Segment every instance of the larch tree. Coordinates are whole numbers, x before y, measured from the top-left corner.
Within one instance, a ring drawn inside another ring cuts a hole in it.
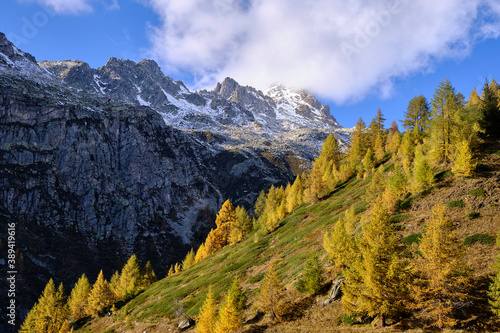
[[[366,153],[367,146],[366,133],[366,125],[360,117],[357,123],[351,136],[351,144],[349,150],[347,154],[347,161],[352,170],[358,170],[361,162]]]
[[[423,151],[423,147],[420,145],[418,145],[415,150],[415,158],[412,176],[411,181],[411,188],[413,194],[418,194],[423,192],[431,188],[435,185],[434,172]]]
[[[462,98],[455,91],[455,89],[447,78],[445,81],[441,82],[439,86],[435,91],[433,98],[431,101],[432,107],[432,118],[431,122],[429,143],[431,148],[431,152],[433,160],[436,164],[445,163],[449,163],[453,157],[455,144],[457,140],[459,128],[457,125],[457,117],[463,110]]]
[[[108,281],[104,277],[102,270],[101,270],[98,276],[96,281],[93,286],[88,298],[87,306],[87,314],[91,315],[94,317],[98,317],[101,312],[107,307],[113,303],[113,297]]]
[[[401,143],[402,135],[400,132],[397,124],[396,121],[393,121],[390,128],[389,129],[388,135],[386,140],[385,149],[387,152],[391,152],[396,153]]]
[[[354,234],[355,230],[355,226],[358,221],[353,207],[346,211],[344,216],[337,221],[332,232],[325,232],[323,240],[323,246],[328,255],[332,260],[335,267],[342,270],[352,265],[357,259],[357,254],[358,252],[356,239]]]
[[[280,318],[282,304],[283,292],[283,286],[280,279],[279,279],[276,267],[276,263],[271,264],[266,273],[263,280],[262,280],[257,302],[257,306],[261,311],[269,314],[274,319]]]
[[[194,249],[190,248],[192,249],[187,253],[185,258],[182,262],[182,269],[185,270],[189,268],[193,265],[195,264],[195,254]]]
[[[406,175],[409,176],[411,175],[411,170],[415,155],[415,145],[412,140],[411,132],[406,132],[402,138],[397,154],[399,160],[400,160]]]
[[[174,273],[178,273],[182,271],[182,268],[180,264],[178,263],[177,262],[174,266]]]
[[[120,284],[120,274],[118,270],[117,270],[112,276],[109,283],[109,286],[113,296],[113,300],[116,301],[122,298],[122,290]]]
[[[120,276],[120,288],[122,292],[122,298],[125,299],[133,297],[138,290],[141,282],[141,269],[136,255],[134,253],[129,259],[122,269]]]
[[[76,321],[86,315],[87,301],[89,294],[91,290],[91,286],[88,279],[85,274],[82,274],[72,290],[68,299],[69,315],[72,320]]]
[[[28,313],[25,319],[20,328],[19,333],[36,333],[40,332],[39,328],[38,326],[42,324],[42,323],[38,321],[37,317],[38,313],[38,303],[35,303],[34,305]]]
[[[474,87],[471,92],[468,99],[466,106],[468,107],[475,106],[479,105],[480,101],[480,97],[478,93],[477,92],[476,87]]]
[[[463,140],[458,144],[458,148],[456,150],[456,156],[453,162],[452,172],[457,176],[462,177],[468,177],[472,175],[476,168],[477,163],[473,160],[473,154],[468,141],[467,140]]]
[[[470,271],[467,266],[464,256],[464,250],[462,242],[458,237],[456,231],[451,222],[445,215],[445,206],[440,203],[434,206],[431,219],[429,220],[419,245],[421,256],[416,268],[414,283],[412,287],[415,300],[414,308],[416,316],[431,325],[441,329],[454,326],[457,321],[454,317],[455,310],[462,307],[468,298],[466,287],[469,281]]]
[[[290,212],[303,203],[303,198],[304,186],[303,182],[302,177],[301,175],[298,175],[295,180],[293,184],[291,186],[290,190],[286,199],[287,209],[288,212]]]
[[[377,137],[380,137],[381,143],[386,141],[386,133],[384,129],[384,122],[386,119],[384,118],[380,108],[378,108],[376,116],[372,120],[367,130],[366,140],[368,147],[372,149],[372,151],[376,152],[376,143]]]
[[[216,333],[217,310],[212,288],[213,287],[209,286],[208,292],[205,300],[202,306],[196,322],[196,326],[195,329],[196,333]]]
[[[73,330],[68,321],[69,320],[65,320],[61,326],[58,332],[59,333],[72,333],[73,331]]]
[[[344,295],[342,299],[343,307],[348,314],[355,315],[379,316],[380,327],[385,326],[385,319],[398,313],[403,308],[405,301],[408,264],[402,257],[398,238],[390,228],[389,215],[383,204],[378,200],[371,212],[369,222],[363,226],[363,235],[359,242],[359,260],[354,263],[352,268],[344,271],[345,280],[344,289]]]
[[[156,275],[150,262],[148,260],[145,266],[141,275],[142,277],[141,282],[141,286],[139,287],[143,288],[148,286],[157,281],[158,279]],[[194,259],[194,253],[193,255],[193,261]]]
[[[232,228],[229,237],[229,244],[235,244],[240,241],[248,234],[251,232],[253,226],[252,224],[252,220],[248,214],[245,208],[238,205],[235,210],[236,219],[235,221],[234,228]]]
[[[429,104],[426,98],[422,95],[420,95],[411,99],[405,112],[405,119],[403,122],[403,126],[407,132],[411,133],[411,138],[414,143],[422,143],[425,136],[429,128],[431,113]]]
[[[231,296],[235,303],[236,308],[240,311],[244,309],[246,305],[247,299],[247,297],[242,288],[240,283],[238,277],[235,277],[228,292]]]
[[[228,293],[226,297],[222,303],[219,310],[218,319],[215,326],[215,332],[226,332],[230,333],[234,332],[238,332],[241,327],[241,314],[239,309],[237,308],[235,299],[233,298],[232,294]]]
[[[171,275],[175,274],[174,266],[172,265],[171,265],[167,274],[167,276],[171,276]],[[197,254],[198,256],[198,252],[200,252],[198,249]],[[195,262],[199,262],[199,260],[195,260],[197,261]],[[198,259],[198,257],[196,258]],[[201,246],[200,247],[201,249]]]
[[[383,166],[380,166],[373,175],[372,180],[366,191],[364,200],[370,205],[372,205],[376,203],[378,197],[384,192],[386,185],[386,181],[385,176],[383,170]]]
[[[236,214],[235,209],[233,205],[230,200],[226,200],[223,204],[217,215],[216,219],[216,223],[217,227],[214,231],[214,252],[219,250],[230,244],[229,239],[230,233],[236,222]]]
[[[62,284],[56,289],[55,285],[52,279],[50,279],[37,303],[36,310],[34,317],[36,322],[35,327],[36,328],[35,332],[40,332],[57,333],[67,318],[68,314],[66,305],[66,301]]]

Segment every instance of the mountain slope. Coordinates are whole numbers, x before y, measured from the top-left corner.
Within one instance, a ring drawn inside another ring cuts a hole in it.
[[[168,277],[152,285],[123,307],[112,320],[105,318],[87,323],[81,331],[91,328],[97,332],[112,329],[119,333],[124,326],[130,331],[162,332],[168,330],[176,331],[175,327],[183,317],[182,310],[190,317],[196,316],[210,284],[217,298],[221,298],[235,276],[239,278],[249,297],[249,305],[244,314],[243,332],[331,332],[372,331],[373,327],[367,324],[352,326],[342,323],[341,303],[335,302],[325,307],[319,307],[335,278],[335,272],[325,273],[326,283],[321,296],[317,297],[300,294],[295,290],[294,283],[302,271],[305,260],[312,253],[320,253],[326,268],[329,264],[321,244],[325,230],[332,230],[335,223],[348,207],[354,207],[355,211],[362,216],[368,213],[366,204],[363,200],[363,195],[372,177],[365,180],[352,179],[340,186],[317,204],[300,206],[284,219],[277,230],[267,235],[253,233],[241,243],[227,247],[184,271]],[[459,200],[465,202],[465,208],[449,208],[446,213],[456,226],[461,239],[471,239],[477,234],[494,236],[500,227],[500,145],[495,144],[485,146],[481,157],[482,169],[471,179],[454,178],[444,171],[438,174],[439,183],[437,188],[424,195],[409,198],[410,206],[399,211],[392,220],[400,238],[421,233],[431,214],[431,207],[437,202],[451,202]],[[490,314],[484,289],[487,284],[496,249],[495,245],[479,241],[467,246],[467,259],[473,270],[473,293],[476,298],[471,306],[464,308],[462,325],[466,330],[497,331],[500,327],[500,321]],[[256,316],[253,308],[257,291],[264,272],[271,262],[279,262],[278,270],[286,287],[288,310],[282,322],[273,322],[267,317]],[[399,331],[405,328],[402,322],[386,331]],[[384,166],[385,172],[390,172],[394,165],[390,159]],[[467,217],[472,209],[480,216],[472,220]],[[417,250],[415,244],[407,248],[410,253]]]

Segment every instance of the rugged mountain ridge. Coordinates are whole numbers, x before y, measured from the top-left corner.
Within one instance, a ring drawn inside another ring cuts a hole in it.
[[[16,223],[18,259],[20,265],[18,311],[25,314],[49,278],[73,283],[84,271],[92,280],[102,267],[108,276],[134,252],[142,261],[150,260],[161,277],[171,263],[179,261],[191,246],[203,239],[212,226],[214,214],[225,199],[230,198],[236,203],[248,206],[263,188],[293,180],[293,165],[308,162],[284,152],[272,154],[260,149],[229,149],[225,144],[228,138],[208,131],[185,131],[166,125],[160,113],[148,106],[129,103],[100,94],[90,93],[68,84],[39,66],[32,56],[19,50],[0,33],[0,215],[3,224]],[[76,78],[86,77],[84,65]],[[6,239],[6,229],[1,231],[1,239]],[[5,268],[6,262],[0,260],[0,267]]]
[[[323,105],[311,94],[305,91],[294,91],[279,85],[272,87],[266,94],[252,87],[239,85],[234,79],[227,78],[211,91],[204,90],[192,93],[181,81],[175,81],[162,73],[157,63],[152,60],[143,60],[137,63],[127,60],[112,58],[103,66],[94,70],[84,62],[72,60],[39,62],[41,67],[60,77],[67,84],[90,93],[100,94],[116,100],[122,100],[135,105],[147,105],[159,112],[168,124],[185,129],[214,130],[222,130],[227,126],[245,127],[257,120],[268,132],[281,132],[302,128],[341,129],[341,127],[331,115],[329,107]]]

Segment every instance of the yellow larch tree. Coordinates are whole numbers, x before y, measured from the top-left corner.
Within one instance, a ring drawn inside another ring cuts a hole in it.
[[[217,318],[217,312],[216,305],[211,285],[209,287],[208,292],[205,301],[202,306],[196,322],[196,327],[195,329],[196,333],[214,333],[218,332],[215,329]]]
[[[150,285],[158,280],[156,274],[153,269],[151,264],[148,260],[146,264],[141,275],[141,283],[140,288],[144,288]],[[193,256],[193,261],[194,259],[194,254]]]
[[[454,164],[452,168],[452,172],[457,176],[462,177],[468,177],[472,175],[476,168],[477,163],[474,161],[472,151],[469,144],[468,140],[463,140],[457,144],[459,145],[456,150],[456,156],[453,162]]]
[[[122,269],[120,276],[120,288],[122,292],[122,298],[125,299],[133,297],[138,290],[141,282],[141,271],[137,257],[134,253],[129,259]]]
[[[182,262],[182,269],[185,270],[189,268],[193,265],[195,264],[196,260],[195,261],[195,256],[194,249],[191,249],[186,255],[185,259]]]
[[[440,202],[433,207],[431,219],[427,223],[425,231],[419,245],[421,256],[415,269],[416,278],[412,287],[415,300],[414,308],[416,316],[422,319],[432,326],[440,328],[451,327],[458,323],[454,316],[455,310],[463,306],[468,298],[466,287],[469,281],[470,271],[465,261],[463,244],[457,235],[456,231],[451,222],[445,215],[445,206]]]
[[[69,315],[72,320],[76,321],[86,315],[87,301],[91,288],[89,281],[85,274],[82,274],[72,290],[68,299]]]
[[[232,295],[233,294],[228,293],[225,299],[221,305],[219,310],[218,319],[215,326],[215,332],[228,332],[226,333],[234,332],[238,332],[241,327],[241,315],[236,305],[236,302]]]
[[[113,303],[113,295],[109,286],[108,281],[104,277],[102,270],[101,270],[98,276],[96,281],[93,286],[88,298],[87,307],[87,314],[91,315],[94,317],[98,317],[101,312],[107,307]]]
[[[344,294],[342,300],[343,308],[348,314],[358,316],[363,315],[379,317],[381,327],[385,326],[385,318],[398,314],[405,304],[405,288],[408,274],[408,262],[402,259],[398,238],[389,227],[389,216],[386,209],[379,198],[371,211],[369,222],[364,225],[361,238],[359,242],[359,259],[344,271],[345,281],[343,290]]]
[[[257,307],[262,311],[271,315],[272,318],[275,319],[280,317],[282,308],[283,290],[283,286],[278,276],[276,266],[278,264],[274,263],[269,266],[261,285],[257,302]]]
[[[326,232],[323,239],[323,246],[328,255],[333,261],[334,265],[337,269],[342,270],[349,266],[356,261],[358,251],[357,248],[356,239],[354,233],[355,229],[355,225],[358,221],[353,208],[346,211],[344,217],[341,217],[336,223],[332,233]]]

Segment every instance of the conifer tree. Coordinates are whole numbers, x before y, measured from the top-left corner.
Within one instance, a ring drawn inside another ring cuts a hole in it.
[[[243,239],[247,234],[251,232],[252,228],[252,221],[247,212],[245,208],[238,205],[235,210],[236,219],[235,224],[233,229],[232,227],[229,237],[229,244],[235,244]]]
[[[238,332],[241,326],[241,316],[240,312],[237,307],[234,299],[231,294],[228,293],[225,299],[221,305],[219,310],[219,314],[217,322],[216,321],[215,332]]]
[[[190,248],[192,249],[187,253],[185,258],[182,262],[182,269],[185,270],[189,268],[193,265],[195,264],[195,256],[194,249]]]
[[[119,271],[115,271],[110,280],[109,285],[111,291],[113,296],[113,300],[116,301],[122,298],[122,290],[120,284],[120,275]]]
[[[87,314],[91,315],[94,317],[98,317],[101,312],[107,307],[111,305],[113,301],[113,296],[108,283],[104,278],[103,273],[101,269],[96,281],[93,286],[88,298],[87,305]]]
[[[457,322],[454,316],[454,310],[462,306],[468,297],[466,291],[466,287],[470,271],[465,263],[463,246],[450,220],[445,217],[445,206],[441,203],[434,206],[432,213],[432,217],[428,222],[419,246],[421,254],[421,259],[418,264],[417,277],[414,281],[413,292],[414,290],[416,316],[439,328],[451,327]]]
[[[352,269],[345,270],[344,294],[342,300],[344,308],[348,314],[358,315],[363,314],[370,316],[379,316],[381,327],[385,326],[385,318],[398,313],[403,306],[405,298],[405,285],[408,265],[401,257],[397,236],[391,230],[389,224],[389,215],[379,199],[374,206],[370,215],[370,220],[363,228],[363,235],[360,241],[359,250],[359,259],[354,264]]]
[[[463,111],[463,101],[459,94],[455,94],[455,89],[448,79],[440,83],[439,87],[437,88],[431,101],[432,107],[432,115],[429,144],[430,144],[433,161],[438,164],[450,162],[453,156],[455,144],[458,136],[459,127],[457,125],[457,116]]]
[[[174,266],[172,265],[171,265],[168,272],[167,276],[171,276],[171,275],[175,274]],[[198,249],[197,254],[198,256],[198,252],[200,252]],[[196,260],[196,262],[199,262],[199,260]],[[200,247],[201,249],[201,246]]]
[[[380,166],[374,174],[372,178],[372,180],[366,191],[364,200],[370,205],[374,204],[375,203],[377,198],[381,195],[385,189],[386,184],[386,180],[383,171],[383,166]]]
[[[122,298],[126,299],[130,297],[133,297],[138,290],[141,282],[141,271],[137,257],[134,253],[129,259],[122,269],[120,276],[120,288],[122,292]]]
[[[70,296],[68,299],[69,315],[74,322],[86,315],[87,301],[91,288],[89,281],[85,274],[82,275],[75,285],[71,292]]]
[[[357,123],[354,128],[354,130],[351,136],[351,144],[349,150],[347,154],[347,160],[351,168],[355,171],[359,166],[359,165],[366,153],[367,146],[366,133],[366,126],[363,120],[360,117]]]
[[[58,333],[65,320],[67,320],[68,313],[63,285],[61,283],[57,290],[52,279],[50,279],[37,303],[30,312],[27,317],[21,328],[21,332],[41,332]]]
[[[297,207],[303,203],[303,198],[304,186],[303,181],[301,175],[298,175],[295,180],[290,189],[287,199],[287,208],[288,212],[290,212]]]
[[[479,105],[480,101],[480,97],[478,93],[477,92],[476,87],[474,87],[471,92],[468,100],[466,106],[468,107],[475,106]]]
[[[456,152],[456,156],[454,160],[454,164],[452,168],[452,172],[456,175],[460,177],[468,177],[472,175],[476,168],[476,164],[473,160],[473,156],[468,140],[462,140],[459,144]]]
[[[276,263],[272,263],[268,269],[262,282],[258,297],[257,304],[258,308],[263,312],[270,314],[273,319],[279,318],[281,311],[280,311],[282,306],[281,302],[283,295],[283,287],[277,273],[276,267]]]
[[[412,194],[418,194],[423,192],[433,187],[435,183],[434,177],[434,173],[425,155],[424,155],[422,146],[418,145],[415,151],[415,158],[414,169],[411,183],[412,189]]]
[[[38,314],[39,314],[38,309],[38,303],[35,303],[34,305],[28,313],[25,319],[20,328],[19,333],[36,333],[40,332],[40,327],[43,323],[39,322],[37,318]]]
[[[401,140],[402,136],[397,125],[396,121],[392,121],[387,138],[385,146],[385,150],[388,152],[397,152],[398,149],[401,143]]]
[[[486,135],[490,135],[495,138],[500,137],[500,116],[499,99],[499,95],[491,88],[486,80],[483,89],[482,96],[479,105],[478,109],[480,116],[480,124]]]
[[[344,216],[337,221],[335,225],[332,233],[325,233],[323,240],[323,246],[328,255],[333,261],[335,267],[342,270],[345,268],[350,266],[353,262],[357,260],[357,255],[358,251],[356,241],[354,234],[355,229],[355,225],[358,221],[355,214],[354,208],[351,208],[346,211]]]
[[[372,120],[367,130],[366,142],[373,152],[376,152],[376,140],[379,136],[382,143],[386,140],[386,133],[384,129],[384,121],[386,120],[383,116],[380,108],[378,108],[376,116]]]
[[[313,294],[318,293],[322,286],[324,280],[322,274],[323,274],[323,270],[320,264],[318,254],[312,253],[309,257],[305,264],[302,277],[298,280],[297,285],[297,289],[302,292],[307,292]]]
[[[229,238],[231,231],[236,223],[236,213],[233,205],[230,200],[226,200],[223,204],[217,215],[216,219],[216,223],[217,227],[214,231],[213,236],[213,240],[214,252],[219,250],[230,244],[229,243]]]
[[[412,140],[411,133],[406,131],[402,138],[400,146],[398,150],[398,157],[401,162],[406,175],[409,177],[411,175],[411,171],[415,153],[415,145]]]
[[[426,98],[422,95],[412,98],[411,99],[405,112],[405,119],[403,123],[403,127],[405,128],[408,133],[411,133],[412,141],[415,143],[422,143],[425,135],[429,128],[430,119],[431,115],[429,104]]]
[[[202,306],[196,323],[196,333],[216,333],[216,329],[217,311],[214,296],[210,285],[208,291],[205,301]]]
[[[147,287],[158,280],[150,262],[148,260],[143,270],[141,284],[141,288]],[[193,255],[193,261],[194,259],[194,253]]]
[[[178,263],[177,262],[174,266],[174,273],[178,273],[182,271],[182,268],[180,264]]]
[[[242,288],[237,277],[235,277],[228,292],[228,293],[234,301],[236,308],[240,311],[244,309],[246,305],[247,297]]]
[[[370,149],[372,148],[368,148],[364,157],[363,162],[364,171],[369,172],[374,168],[375,164],[375,157],[373,151]]]

